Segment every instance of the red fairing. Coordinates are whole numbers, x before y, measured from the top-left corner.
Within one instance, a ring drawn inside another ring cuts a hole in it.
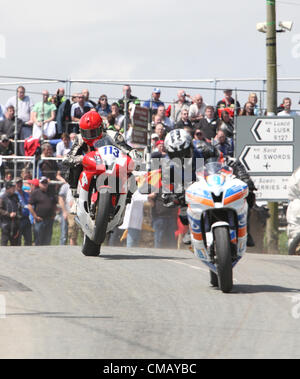
[[[84,156],[82,163],[85,170],[91,173],[98,174],[100,174],[106,170],[105,165],[104,166],[101,160],[101,164],[99,158],[101,157],[95,152],[90,152]]]
[[[93,175],[94,174],[83,171],[80,176],[79,183],[80,181],[81,186],[85,191],[89,191],[90,184],[92,179],[93,179]]]

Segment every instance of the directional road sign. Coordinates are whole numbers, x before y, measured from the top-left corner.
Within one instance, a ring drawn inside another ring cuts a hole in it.
[[[285,117],[279,117],[275,119],[274,118],[270,119],[266,118],[258,118],[251,129],[252,134],[257,142],[294,142],[294,119]]]
[[[283,172],[288,173],[293,173],[293,145],[247,145],[244,149],[241,154],[240,159],[245,166],[249,172],[264,173],[279,173]]]
[[[249,172],[258,189],[256,198],[271,201],[288,200],[287,182],[293,171],[300,166],[300,148],[296,145],[300,138],[300,116],[295,116],[291,117],[265,116],[258,117],[254,116],[238,116],[236,124],[236,133],[235,148],[236,156],[244,165]]]
[[[269,200],[270,199],[279,201],[286,200],[288,192],[288,187],[290,176],[251,176],[257,189],[255,193],[257,201]]]

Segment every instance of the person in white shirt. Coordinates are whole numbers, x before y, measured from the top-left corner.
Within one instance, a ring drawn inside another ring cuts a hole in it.
[[[178,100],[175,102],[173,107],[172,108],[171,118],[175,125],[176,123],[180,121],[181,116],[181,112],[183,109],[189,110],[191,103],[191,101],[186,99],[191,97],[187,94],[186,93],[184,90],[179,90],[177,94]]]
[[[166,111],[165,106],[162,106],[162,105],[157,108],[157,116],[160,116],[161,120],[160,122],[161,122],[165,125],[168,130],[172,130],[174,128],[174,124],[172,120],[168,117],[166,117]]]
[[[86,102],[85,97],[83,94],[77,94],[77,102],[73,103],[71,107],[71,120],[74,122],[79,122],[82,116],[93,108],[93,107],[90,102]]]
[[[31,119],[31,114],[34,105],[30,97],[26,96],[25,95],[25,89],[22,85],[17,88],[18,100],[18,107],[16,107],[16,96],[11,97],[7,102],[5,106],[6,111],[9,106],[13,106],[15,110],[18,108],[18,118],[22,120],[25,124],[32,127],[33,123]]]
[[[137,190],[132,196],[131,203],[127,204],[123,222],[123,224],[118,228],[128,230],[127,239],[127,247],[138,247],[140,240],[143,221],[143,212],[144,203],[148,201],[148,194],[142,194]]]
[[[120,128],[122,128],[125,117],[124,115],[120,114],[119,110],[119,106],[116,102],[111,105],[111,113],[115,118],[115,125],[116,125]]]
[[[193,124],[197,123],[200,119],[204,117],[205,113],[206,105],[203,101],[203,97],[199,94],[196,94],[193,98],[193,104],[190,106],[189,111],[189,118]]]
[[[291,110],[291,106],[292,102],[290,98],[289,97],[285,97],[287,98],[284,98],[282,103],[284,108],[284,110],[278,113],[277,116],[281,116],[279,117],[286,116],[295,116],[299,115],[299,113],[295,111]]]
[[[70,137],[68,133],[63,133],[61,137],[62,141],[58,142],[56,146],[56,157],[61,158],[65,156],[70,152],[72,145],[72,143]]]

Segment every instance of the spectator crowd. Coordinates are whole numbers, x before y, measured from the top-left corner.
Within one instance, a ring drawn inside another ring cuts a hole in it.
[[[232,90],[228,89],[224,90],[224,97],[214,105],[207,104],[200,93],[190,97],[184,90],[178,90],[176,102],[170,105],[163,103],[160,88],[154,88],[149,100],[142,101],[131,93],[131,85],[124,85],[122,98],[110,104],[106,94],[100,95],[97,103],[91,100],[89,92],[86,88],[80,93],[74,94],[70,99],[66,98],[63,88],[59,88],[53,96],[46,89],[42,93],[42,100],[34,104],[23,86],[18,87],[16,96],[9,98],[5,105],[0,105],[0,166],[1,186],[0,201],[1,245],[6,246],[9,241],[11,245],[47,245],[51,243],[54,218],[60,219],[60,245],[69,243],[75,245],[78,241],[78,228],[74,220],[74,199],[69,186],[66,182],[61,167],[61,160],[70,151],[75,137],[79,130],[79,120],[87,111],[94,110],[100,114],[104,122],[104,128],[120,132],[128,144],[134,147],[130,115],[131,105],[139,105],[151,109],[152,121],[152,131],[151,140],[152,158],[163,158],[167,156],[164,146],[164,140],[167,133],[174,128],[184,129],[192,136],[194,147],[197,151],[200,141],[213,145],[225,156],[234,156],[234,115],[257,116],[265,114],[259,107],[257,93],[250,93],[247,101],[243,107],[232,96]],[[176,247],[176,231],[182,230],[182,225],[178,225],[177,209],[172,210],[163,207],[154,194],[143,196],[136,194],[127,208],[127,212],[123,226],[114,232],[110,239],[110,244],[119,243],[121,230],[126,229],[127,243],[129,247],[138,245],[143,224],[143,207],[145,202],[150,204],[155,247]],[[285,97],[278,109],[278,116],[293,116],[297,114],[292,108],[291,98]],[[15,164],[12,158],[16,156],[32,156],[36,163],[34,171],[30,164],[19,161]]]

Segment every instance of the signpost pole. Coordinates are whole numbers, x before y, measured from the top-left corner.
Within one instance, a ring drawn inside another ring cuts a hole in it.
[[[266,44],[267,68],[267,115],[270,116],[276,115],[277,111],[277,66],[276,43],[276,0],[267,0],[266,4],[267,8],[267,21]],[[273,202],[268,204],[270,216],[267,222],[266,232],[267,253],[278,253],[278,203]]]
[[[147,171],[150,172],[151,170],[151,143],[152,125],[152,115],[153,99],[151,95],[150,106],[150,108],[148,114],[148,119],[147,138]]]

